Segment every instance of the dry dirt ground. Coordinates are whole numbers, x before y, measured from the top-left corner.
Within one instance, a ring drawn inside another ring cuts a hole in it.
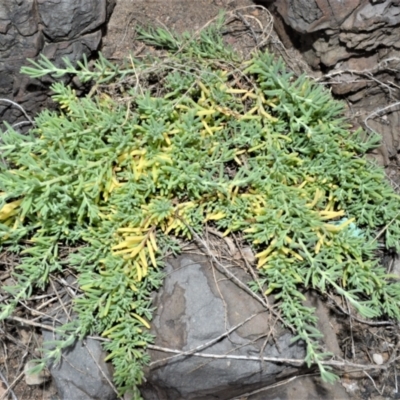
[[[186,31],[196,32],[215,18],[222,9],[226,11],[241,24],[227,24],[227,41],[239,50],[246,54],[258,44],[257,40],[268,41],[268,47],[282,56],[292,69],[298,73],[305,72],[313,74],[295,51],[285,49],[274,34],[268,14],[260,8],[254,7],[252,0],[117,0],[117,4],[106,31],[101,50],[108,58],[117,62],[132,52],[142,52],[142,45],[135,40],[135,28],[137,24],[148,25],[159,25],[178,32]],[[24,377],[24,366],[28,360],[37,357],[41,344],[40,327],[29,326],[24,328],[12,320],[0,326],[0,381],[7,381],[11,387],[11,391],[5,392],[5,386],[0,384],[0,400],[8,398],[15,400],[57,400],[58,397],[52,381],[38,386],[27,386]],[[356,363],[373,363],[374,354],[382,354],[384,361],[397,354],[398,328],[394,326],[371,326],[339,317],[336,322],[332,319],[331,326],[338,334],[339,344],[344,357]],[[352,399],[361,400],[400,399],[396,370],[393,368],[382,373],[372,371],[367,376],[361,372],[345,375],[341,378],[341,383],[347,390]],[[35,310],[22,309],[19,315],[24,318],[33,318]],[[44,296],[42,302],[58,301],[53,291],[49,294],[38,294]],[[272,393],[265,392],[265,399],[271,398]],[[252,28],[244,26],[243,17]],[[0,278],[3,282],[8,277],[3,274]],[[304,400],[298,391],[297,400]],[[303,382],[297,382],[298,387],[302,386]],[[308,399],[306,390],[304,399]]]
[[[163,26],[178,32],[188,31],[193,32],[198,30],[211,20],[223,9],[227,11],[249,6],[255,4],[250,0],[198,0],[194,1],[184,0],[154,0],[150,1],[142,0],[118,0],[112,17],[108,25],[108,30],[106,35],[103,39],[103,46],[102,50],[107,57],[113,59],[120,59],[126,56],[136,48],[135,37],[135,26],[138,24]],[[246,9],[250,12],[255,12],[255,9]]]

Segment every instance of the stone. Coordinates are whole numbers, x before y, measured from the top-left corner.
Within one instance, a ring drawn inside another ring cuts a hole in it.
[[[400,256],[398,253],[395,257],[393,257],[392,262],[393,266],[392,264],[391,274],[392,273],[396,275],[400,278]]]
[[[380,365],[382,365],[384,362],[383,356],[381,354],[375,353],[372,356],[372,358],[375,364]]]
[[[320,378],[307,376],[287,382],[284,386],[268,388],[258,393],[242,398],[238,398],[234,400],[350,400],[351,396],[347,393],[345,388],[339,383],[333,385],[322,382]]]
[[[108,382],[112,380],[112,372],[109,365],[104,362],[105,353],[102,349],[100,342],[93,339],[88,338],[84,341],[78,341],[64,352],[60,362],[61,363],[49,365],[49,369],[54,381],[60,399],[68,400],[72,399],[87,400],[116,400],[118,397]],[[57,339],[52,332],[43,330],[44,348],[52,348],[47,342]]]
[[[152,324],[151,333],[155,335],[155,345],[164,348],[183,351],[194,349],[220,337],[218,341],[198,351],[208,354],[253,357],[249,360],[201,358],[194,356],[176,357],[170,360],[163,359],[174,355],[154,349],[150,350],[152,364],[146,372],[146,384],[140,389],[145,400],[190,400],[229,399],[260,387],[278,382],[300,371],[291,366],[258,360],[259,356],[270,357],[303,359],[306,351],[301,343],[291,343],[292,335],[288,332],[272,325],[268,314],[262,304],[218,271],[205,256],[193,254],[184,254],[174,259],[169,259],[165,270],[166,276],[164,283],[155,300],[156,311]],[[241,267],[230,267],[230,271],[244,283],[252,279]],[[223,336],[225,332],[253,315],[255,316],[228,335]]]
[[[61,41],[74,39],[86,33],[94,31],[101,27],[106,21],[106,5],[104,1],[80,0],[38,0],[38,11],[40,15],[43,26],[43,33],[52,41]]]
[[[326,75],[324,82],[330,84],[333,93],[346,100],[357,124],[382,135],[382,145],[378,150],[379,154],[374,158],[385,167],[390,164],[400,166],[400,159],[397,155],[400,140],[398,130],[398,122],[400,118],[399,108],[394,106],[400,95],[400,76],[399,72],[400,56],[400,0],[316,0],[305,2],[301,0],[277,0],[269,4],[269,8],[279,22],[275,26],[286,47],[295,46],[303,55],[305,60],[313,69]]]
[[[52,82],[51,78],[32,79],[19,73],[21,66],[28,65],[27,58],[36,59],[42,53],[58,66],[62,65],[61,59],[66,56],[74,64],[85,55],[89,58],[99,49],[105,25],[115,5],[115,0],[39,0],[35,1],[29,0],[1,0],[0,6],[0,121],[6,121],[12,125],[26,120],[24,114],[16,107],[1,98],[17,102],[32,117],[44,108],[51,109],[55,104],[51,101],[49,87]]]
[[[305,33],[309,33],[326,29],[337,29],[341,24],[352,11],[358,7],[360,0],[311,0],[299,0],[295,1],[291,0],[277,0],[276,7],[279,13],[286,23],[298,32]]]
[[[25,381],[28,386],[40,385],[50,380],[51,376],[46,369],[43,370],[39,372],[31,372],[31,370],[37,365],[31,360],[26,363],[24,367],[24,371]]]
[[[61,359],[59,363],[55,363],[50,360],[47,366],[52,377],[54,385],[57,390],[59,399],[66,400],[116,400],[118,397],[113,386],[109,383],[113,381],[113,371],[110,363],[103,362],[106,356],[106,352],[102,348],[101,341],[90,338],[86,338],[83,340],[76,340],[75,343],[63,350]],[[54,317],[60,325],[68,321],[64,311],[54,307],[45,313],[53,318],[44,317],[42,321],[44,325],[50,325],[54,326]],[[59,335],[49,330],[42,329],[43,343],[43,347],[50,350],[54,347],[54,341],[59,340]],[[74,276],[70,275],[65,278],[67,284],[71,287],[77,287],[77,282]],[[72,299],[70,292],[66,292],[61,299],[62,304],[67,304],[71,303]],[[48,288],[49,293],[53,293],[53,288]],[[73,312],[71,318],[76,318]]]

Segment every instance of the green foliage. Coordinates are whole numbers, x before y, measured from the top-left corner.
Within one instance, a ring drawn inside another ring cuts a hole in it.
[[[324,379],[331,382],[337,378],[322,362],[329,354],[324,352],[313,309],[304,306],[304,289],[313,288],[323,293],[334,292],[347,299],[361,315],[368,318],[384,316],[400,320],[400,287],[377,262],[375,233],[384,226],[385,245],[399,249],[400,223],[398,208],[399,198],[385,180],[383,171],[364,158],[365,153],[379,143],[376,136],[365,139],[362,131],[354,131],[342,116],[344,105],[332,99],[330,93],[303,76],[296,78],[286,70],[283,62],[266,53],[257,53],[246,63],[222,42],[217,24],[196,38],[182,37],[159,30],[140,31],[142,39],[154,45],[166,46],[171,53],[154,68],[156,58],[132,59],[124,66],[113,65],[101,56],[92,71],[85,60],[76,70],[66,58],[66,68],[59,68],[43,57],[22,71],[32,76],[75,74],[80,79],[98,84],[112,82],[123,89],[119,99],[98,90],[94,97],[78,98],[72,89],[61,84],[53,84],[54,99],[61,105],[61,112],[44,111],[36,119],[36,126],[25,136],[10,128],[3,135],[0,187],[0,226],[2,247],[19,253],[22,261],[15,273],[18,286],[6,288],[14,299],[0,308],[0,318],[7,318],[20,300],[29,297],[36,287],[45,288],[50,274],[62,271],[67,265],[76,269],[83,295],[74,302],[80,320],[63,327],[63,337],[46,356],[58,360],[63,348],[76,337],[98,332],[111,340],[104,345],[115,368],[115,381],[121,393],[136,387],[143,381],[142,366],[149,361],[145,346],[153,340],[148,330],[152,314],[150,292],[160,287],[163,254],[180,251],[173,237],[191,238],[193,232],[201,233],[205,223],[212,224],[226,234],[241,232],[257,252],[259,284],[249,283],[257,291],[261,284],[266,294],[274,293],[284,320],[296,329],[296,339],[306,342],[308,365],[317,364]],[[156,74],[160,82],[159,90],[144,89],[137,84]],[[59,247],[62,243],[77,248],[66,259],[60,259]]]

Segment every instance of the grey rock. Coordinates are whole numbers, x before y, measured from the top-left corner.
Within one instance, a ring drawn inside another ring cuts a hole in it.
[[[104,362],[106,354],[102,349],[101,342],[87,337],[85,340],[78,340],[72,345],[63,350],[62,356],[59,363],[55,363],[50,360],[47,366],[52,378],[52,382],[56,388],[58,393],[57,398],[61,400],[116,400],[118,397],[111,385],[113,373],[111,365]],[[46,325],[54,325],[54,319],[60,324],[67,322],[64,306],[62,311],[55,306],[54,309],[48,310],[46,314],[53,318],[49,318],[45,317],[42,322]],[[54,341],[60,340],[60,336],[55,333],[47,330],[42,330],[43,340],[43,348],[52,350]],[[61,298],[62,304],[67,305],[73,301],[70,292],[66,292]],[[77,287],[77,281],[74,276],[70,275],[66,277],[66,283],[72,287]],[[72,318],[76,318],[76,315],[71,311]],[[50,294],[55,289],[49,289]],[[58,285],[57,290],[62,288]]]
[[[26,120],[22,112],[16,107],[7,102],[1,101],[1,98],[15,101],[25,109],[28,114],[32,117],[43,108],[50,108],[55,107],[50,98],[49,84],[53,81],[47,77],[40,79],[31,79],[19,72],[22,65],[28,65],[27,58],[35,59],[42,53],[58,66],[62,65],[61,61],[62,57],[68,57],[74,64],[85,55],[90,58],[99,48],[105,25],[115,5],[115,0],[40,0],[36,1],[28,0],[1,0],[0,6],[0,121],[6,121],[11,124]]]
[[[309,33],[329,29],[337,29],[347,17],[359,4],[361,0],[315,0],[311,1],[299,0],[277,0],[273,3],[273,7],[277,10],[280,16],[285,22],[288,25],[296,31],[302,33]]]
[[[106,6],[105,1],[81,0],[38,0],[38,11],[40,15],[44,34],[52,41],[63,41],[67,39],[73,39],[86,33],[92,32],[98,29],[106,20]]]
[[[92,339],[87,339],[83,342],[79,341],[65,351],[59,364],[55,365],[50,365],[49,369],[57,388],[59,398],[62,400],[116,400],[118,397],[107,381],[112,379],[112,372],[109,368],[108,364],[104,363],[104,353],[99,342]],[[44,346],[48,348],[51,347],[45,343],[56,339],[53,333],[45,330],[43,332]]]
[[[343,386],[339,383],[334,385],[323,383],[319,377],[311,377],[302,377],[286,383],[282,386],[274,387],[267,389],[255,394],[248,396],[246,400],[350,400],[350,397]]]
[[[400,65],[400,0],[312,0],[305,5],[303,0],[277,0],[268,7],[282,23],[275,25],[286,46],[291,43],[303,54],[306,61],[313,69],[322,71],[329,76],[324,81],[331,84],[332,92],[347,100],[350,109],[359,125],[365,126],[365,117],[373,113],[374,117],[368,120],[368,127],[383,135],[382,145],[373,156],[381,165],[387,166],[394,161],[398,166],[400,162],[396,157],[399,147],[398,122],[400,118],[400,111],[395,107],[390,107],[400,96],[400,74],[398,73]],[[377,112],[378,109],[386,109],[383,113]]]
[[[400,255],[398,254],[390,260],[390,262],[392,265],[391,273],[395,274],[396,275],[400,278]]]
[[[156,346],[186,351],[198,347],[218,337],[253,314],[258,314],[252,319],[226,337],[200,351],[204,353],[221,355],[225,354],[258,358],[261,353],[266,357],[289,358],[302,359],[306,353],[301,343],[291,344],[292,335],[285,331],[274,330],[274,342],[268,334],[271,329],[268,314],[260,303],[213,268],[204,255],[184,255],[169,261],[166,269],[167,277],[155,303],[157,308],[151,331],[156,337]],[[254,360],[216,359],[187,356],[156,364],[146,373],[147,382],[142,389],[142,394],[146,400],[195,400],[228,399],[259,387],[274,383],[294,373],[297,369],[274,363]],[[152,362],[159,361],[171,355],[160,351],[150,350]],[[245,282],[251,279],[241,268],[231,268],[236,276]]]

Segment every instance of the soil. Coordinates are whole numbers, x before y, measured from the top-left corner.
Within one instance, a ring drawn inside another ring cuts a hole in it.
[[[103,39],[102,50],[106,57],[119,60],[125,57],[131,52],[135,50],[139,44],[135,42],[135,26],[138,24],[142,25],[163,26],[169,29],[180,33],[184,31],[196,31],[218,15],[221,10],[232,10],[237,8],[250,6],[255,4],[250,0],[207,0],[193,1],[171,0],[156,0],[151,2],[144,0],[119,0],[108,25],[107,33]]]
[[[246,55],[258,45],[257,40],[267,40],[269,49],[280,54],[294,71],[298,73],[305,72],[309,75],[313,75],[297,51],[285,49],[273,32],[270,16],[261,8],[257,8],[251,0],[199,0],[193,1],[171,0],[118,0],[104,37],[101,50],[108,59],[118,62],[131,53],[140,53],[143,49],[142,45],[135,40],[135,28],[137,24],[146,25],[158,25],[179,32],[187,31],[196,32],[215,18],[221,10],[227,11],[234,21],[227,25],[226,41]],[[51,381],[42,385],[28,386],[25,381],[23,372],[25,363],[29,360],[36,357],[41,346],[41,335],[40,328],[32,326],[23,327],[13,321],[0,323],[0,373],[0,381],[6,381],[11,386],[12,392],[5,393],[5,385],[0,383],[0,400],[5,396],[12,399],[53,400],[59,399],[55,388]],[[398,327],[391,325],[367,325],[339,315],[332,320],[332,325],[337,333],[343,357],[355,363],[370,364],[374,362],[374,354],[381,354],[385,362],[391,357],[396,357],[398,345],[399,331]],[[374,371],[367,373],[357,372],[343,375],[341,381],[351,398],[367,400],[393,399],[400,398],[396,371],[394,366],[381,373]],[[31,320],[35,314],[35,310],[21,309],[19,316]],[[390,178],[396,182],[400,182],[398,170],[391,172]],[[243,17],[252,28],[243,29]],[[0,281],[7,279],[5,275],[0,277]],[[265,399],[269,398],[266,391]]]

